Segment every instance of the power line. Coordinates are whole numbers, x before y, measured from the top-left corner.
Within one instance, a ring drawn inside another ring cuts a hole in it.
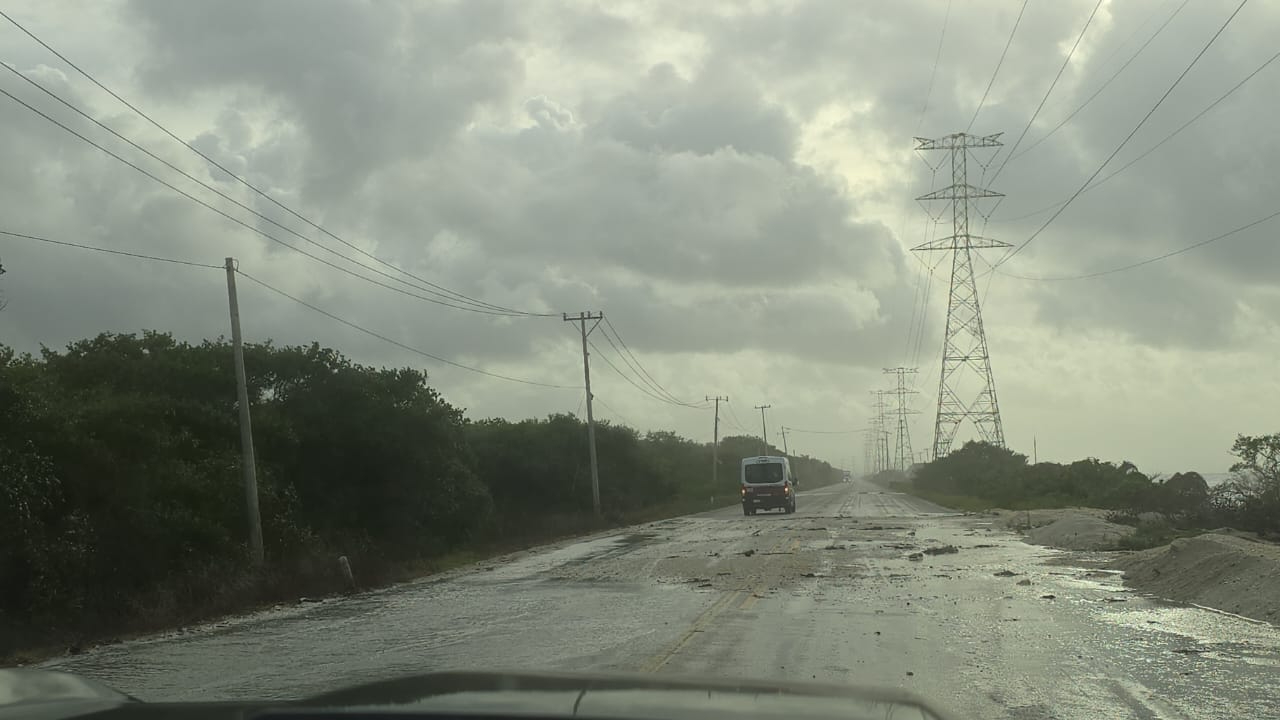
[[[732,403],[725,403],[729,411],[729,415],[732,419],[732,424],[740,431],[749,434],[751,431],[746,428],[737,416]]]
[[[611,413],[618,420],[625,426],[638,430],[637,426],[620,413],[607,404],[599,395],[593,393],[593,402],[598,403]]]
[[[842,430],[830,431],[812,430],[798,429],[790,426],[786,426],[786,430],[791,433],[814,434],[834,435],[847,434],[862,432],[862,429],[854,430]]]
[[[1024,0],[1019,11],[1002,52],[980,101],[967,127],[965,132],[969,132],[975,123],[986,101],[1004,61],[1012,42],[1029,1],[1030,0]]]
[[[343,318],[286,292],[252,276],[237,268],[236,273],[270,291],[295,302],[317,313],[348,327],[402,349],[447,365],[489,377],[527,385],[559,389],[581,390],[581,386],[553,384],[514,377],[488,371],[456,362],[408,345],[366,328],[352,321]]]
[[[1064,126],[1086,107],[1140,55],[1163,31],[1191,0],[1184,0],[1174,11],[1140,47],[1126,61],[1081,104],[1051,129],[1033,143],[1010,157],[1010,162],[1026,154],[1038,146]]]
[[[1098,0],[1077,37],[1071,49],[1067,55],[1054,78],[1028,122],[996,171],[989,181],[993,183],[1003,170],[1035,121],[1056,86],[1079,45],[1102,3],[1105,0]]]
[[[420,291],[451,301],[447,306],[475,312],[474,308],[451,304],[463,301],[449,295],[412,283],[346,256],[288,227],[189,173],[143,146],[121,134],[10,65],[0,64],[11,73],[110,134],[191,181],[266,222],[300,239],[349,262],[395,282],[401,283]],[[501,307],[470,303],[490,314]],[[524,315],[528,314],[521,311],[510,311],[514,315]]]
[[[1188,65],[1169,87],[1160,98],[1121,142],[1064,204],[1059,208],[1030,236],[996,263],[995,267],[999,267],[1016,255],[1037,237],[1078,197],[1149,119],[1198,62],[1248,2],[1248,0],[1243,0],[1204,45]]]
[[[604,334],[608,340],[610,332],[621,347],[625,354],[619,353],[620,357],[637,373],[646,384],[675,403],[691,407],[704,407],[706,403],[690,403],[682,400],[662,386],[644,367],[622,338],[606,315],[604,322],[606,328]],[[618,347],[614,346],[616,352]]]
[[[949,0],[945,12],[934,61],[924,102],[917,123],[916,132],[918,132],[923,123],[924,118],[928,108],[935,82],[937,70],[947,30],[953,0]]]
[[[166,181],[149,171],[95,142],[91,139],[0,87],[0,93],[60,128],[147,177],[192,201],[197,203],[240,226],[329,267],[357,278],[407,296],[435,304],[478,313],[510,317],[511,313],[455,305],[435,298],[417,294],[363,275],[312,254],[238,218],[217,207]],[[359,265],[356,261],[343,257],[350,262]]]
[[[0,235],[16,238],[27,239],[50,244],[134,258],[168,263],[200,268],[222,270],[224,266],[151,255],[99,247],[57,240],[16,232],[0,230]]]
[[[596,353],[599,358],[619,376],[639,391],[649,397],[660,402],[670,405],[700,409],[695,406],[687,405],[675,402],[658,394],[635,381],[629,374],[625,373],[616,365],[592,342],[588,339],[588,344]],[[606,339],[612,344],[607,335],[605,335]],[[614,351],[617,352],[616,346]]]
[[[1280,216],[1280,210],[1268,215],[1218,235],[1148,259],[1106,270],[1075,275],[1047,277],[1043,276],[1026,276],[1009,273],[993,266],[993,270],[1003,275],[1018,279],[1032,281],[1061,281],[1094,278],[1109,275],[1155,263],[1168,258],[1173,257],[1227,238],[1276,218]]]
[[[334,240],[379,263],[433,288],[463,301],[516,315],[525,314],[542,316],[542,314],[515,310],[472,298],[464,294],[433,283],[370,253],[330,231],[285,205],[266,192],[246,180],[174,133],[162,124],[106,86],[85,70],[0,9],[0,15],[33,40],[69,66],[92,83],[174,140],[258,195]]]
[[[1083,192],[1090,192],[1147,157],[1216,107],[1250,80],[1280,57],[1280,52],[1277,52],[1191,118],[1151,147],[1124,165],[1085,188]],[[1069,200],[1064,200],[1022,215],[992,220],[993,222],[1002,223],[1033,217],[1066,204]]]

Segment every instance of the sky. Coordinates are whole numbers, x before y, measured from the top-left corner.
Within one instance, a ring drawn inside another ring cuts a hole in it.
[[[116,94],[235,175],[215,168],[6,21],[0,20],[0,155],[0,231],[216,266],[235,257],[245,339],[331,345],[361,364],[416,367],[471,418],[583,414],[581,337],[560,314],[602,310],[609,321],[590,335],[596,419],[710,441],[714,417],[704,398],[721,395],[721,434],[760,434],[762,404],[772,443],[787,426],[789,450],[860,470],[877,391],[895,383],[884,368],[911,367],[910,436],[917,453],[932,445],[952,256],[910,248],[952,234],[950,208],[914,199],[951,183],[949,155],[916,151],[916,138],[998,134],[1003,147],[970,151],[968,182],[1005,195],[971,204],[970,231],[1023,249],[975,251],[973,261],[1007,444],[1038,460],[1130,460],[1148,472],[1224,472],[1235,435],[1273,433],[1279,387],[1280,217],[1157,262],[1085,279],[1188,247],[1278,212],[1280,141],[1274,130],[1280,62],[1269,64],[1201,117],[1178,129],[1273,57],[1280,5],[1232,1],[1108,0],[564,2],[539,1],[121,0],[87,3],[17,0],[4,12]],[[225,272],[0,236],[0,342],[30,352],[106,332],[168,331],[187,341],[229,335]],[[477,313],[426,301],[438,287],[524,315]],[[70,110],[42,88],[165,161],[159,162]],[[189,195],[185,196],[53,124],[52,119]],[[402,346],[491,373],[559,387],[518,383],[448,365]],[[247,275],[348,322],[344,324],[249,280]],[[956,377],[962,393],[976,394],[974,381]],[[977,436],[966,422],[955,445]]]

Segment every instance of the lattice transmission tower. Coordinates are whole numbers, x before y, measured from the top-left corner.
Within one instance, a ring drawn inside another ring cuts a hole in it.
[[[885,398],[892,391],[880,390],[871,391],[876,397],[876,415],[872,421],[872,430],[874,434],[874,465],[876,473],[893,468],[889,445],[889,432],[887,428],[887,417],[886,412],[888,408]]]
[[[896,367],[898,368],[884,368],[884,373],[897,375],[896,389],[892,393],[897,396],[897,407],[895,411],[897,418],[897,427],[895,447],[895,469],[905,472],[909,470],[915,459],[912,447],[907,416],[919,412],[909,409],[907,405],[908,396],[919,392],[907,387],[906,378],[918,372],[917,368]]]
[[[960,425],[966,419],[973,421],[982,439],[997,446],[1004,446],[1004,436],[983,323],[973,264],[972,251],[985,248],[1007,248],[1010,244],[969,234],[969,218],[974,200],[1002,197],[1001,193],[971,185],[968,181],[970,153],[973,148],[993,148],[1002,146],[999,133],[984,136],[957,133],[936,139],[916,138],[918,150],[939,150],[949,152],[952,175],[952,185],[918,197],[919,201],[948,201],[951,206],[953,232],[951,236],[916,246],[913,251],[948,251],[952,253],[952,267],[939,387],[933,451],[934,459],[947,455]],[[965,401],[958,390],[966,375],[977,378],[981,387],[972,401]]]

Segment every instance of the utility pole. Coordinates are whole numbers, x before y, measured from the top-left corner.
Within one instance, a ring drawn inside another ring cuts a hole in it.
[[[781,426],[781,434],[783,443],[784,455],[789,457],[789,451],[787,443],[786,432],[787,428],[785,426]]]
[[[225,261],[227,280],[235,373],[236,379],[242,455],[242,474],[245,490],[249,529],[250,558],[254,567],[261,567],[265,560],[256,476],[256,463],[252,431],[237,293],[235,279],[236,270],[234,258],[227,257]]]
[[[873,453],[875,433],[876,432],[874,427],[865,428],[864,435],[864,454],[863,471],[864,475],[869,477],[875,474],[873,463]]]
[[[948,251],[952,253],[952,267],[944,338],[933,451],[934,460],[947,455],[960,424],[967,419],[973,421],[983,441],[1003,447],[1005,443],[973,267],[972,250],[987,248],[1008,248],[1011,244],[971,235],[969,231],[970,201],[986,198],[1003,197],[1001,193],[973,186],[967,182],[968,159],[972,148],[1001,147],[1000,133],[984,136],[955,133],[938,139],[915,138],[918,150],[942,150],[950,152],[952,185],[917,197],[921,201],[945,200],[951,203],[953,230],[952,236],[915,246],[912,251]],[[958,390],[962,377],[956,376],[961,369],[977,377],[981,388],[972,403],[961,399]]]
[[[571,317],[566,313],[561,314],[563,321],[579,323],[581,335],[585,390],[590,468],[592,487],[593,512],[596,516],[601,516],[601,506],[592,401],[593,397],[590,384],[589,357],[587,339],[589,335],[599,324],[603,318],[603,313],[586,311]],[[590,320],[595,320],[589,331],[585,323]]]
[[[765,411],[771,407],[771,405],[761,405],[754,408],[760,410],[762,418],[762,432],[763,444],[762,455],[768,455],[767,426],[765,419]]]
[[[706,401],[714,401],[715,405],[715,416],[713,430],[713,461],[712,486],[713,490],[718,487],[718,437],[719,415],[719,406],[720,402],[729,403],[729,396],[715,396],[713,397],[706,397]]]
[[[895,468],[905,473],[910,467],[914,461],[907,416],[919,412],[907,409],[907,395],[919,393],[906,387],[906,377],[918,372],[917,368],[896,367],[884,369],[884,373],[897,375],[897,381],[895,393],[897,397],[897,428],[895,448],[896,453]]]

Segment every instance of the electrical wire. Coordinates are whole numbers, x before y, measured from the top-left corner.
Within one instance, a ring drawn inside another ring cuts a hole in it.
[[[993,270],[1002,275],[1018,279],[1032,281],[1061,281],[1094,278],[1113,274],[1133,269],[1158,262],[1190,251],[1227,238],[1267,222],[1280,216],[1280,210],[1266,216],[1212,237],[1157,256],[1129,264],[1100,271],[1066,276],[1025,276],[1006,272],[993,265]]]
[[[113,129],[10,65],[0,64],[8,71],[66,107],[110,134],[191,181],[262,220],[302,240],[351,263],[390,280],[438,297],[450,302],[447,306],[470,311],[477,311],[470,307],[451,304],[463,301],[449,295],[404,280],[396,276],[355,260],[288,227],[189,173]],[[485,310],[490,314],[497,310],[505,310],[499,307],[469,303],[479,309]],[[532,315],[521,311],[511,311],[511,315]]]
[[[918,133],[923,123],[924,118],[927,112],[935,82],[941,54],[945,39],[951,11],[952,7],[952,0],[948,0],[948,2],[945,12],[934,61],[932,68],[924,102],[917,121],[916,132]]]
[[[593,393],[593,403],[597,403],[608,411],[624,426],[634,429],[638,429],[636,425],[628,420],[628,419],[609,405],[601,398],[597,394]]]
[[[197,203],[240,226],[265,238],[334,269],[370,283],[377,285],[401,294],[438,305],[485,314],[510,317],[511,313],[457,305],[434,298],[414,293],[360,274],[308,252],[238,218],[217,207],[166,181],[137,164],[106,148],[79,132],[15,96],[1,87],[0,94],[5,96],[51,123],[147,177],[192,201]]]
[[[732,418],[733,424],[739,431],[749,434],[751,431],[747,429],[738,417],[731,403],[726,402],[726,407],[728,408],[730,417]]]
[[[1110,154],[1064,204],[1059,208],[1030,236],[996,263],[995,267],[999,267],[1020,252],[1033,241],[1077,198],[1141,128],[1176,88],[1230,24],[1248,2],[1248,0],[1243,0],[1210,38],[1159,99]]]
[[[394,269],[410,278],[455,297],[459,301],[463,301],[516,315],[543,315],[538,313],[528,313],[482,301],[431,282],[370,253],[307,218],[243,178],[174,133],[162,124],[99,81],[92,75],[50,45],[2,10],[0,15],[14,26],[99,88],[165,134],[241,184],[276,206],[327,236],[365,256],[387,267]]]
[[[1280,57],[1280,52],[1277,52],[1191,118],[1151,147],[1122,166],[1085,188],[1081,194],[1095,189],[1147,157],[1216,107]],[[1066,204],[1069,200],[1064,200],[1022,215],[993,219],[992,222],[1005,223],[1028,218],[1044,213]]]
[[[669,391],[654,379],[652,375],[647,371],[627,345],[606,315],[603,320],[605,326],[602,330],[607,340],[611,332],[614,339],[609,339],[612,346],[615,339],[619,345],[613,345],[616,352],[621,345],[622,350],[619,355],[628,366],[635,371],[644,382],[657,392],[679,405],[702,408],[707,406],[706,402],[691,403],[681,399]]]
[[[1003,161],[989,181],[993,183],[1007,165],[1011,157],[1023,140],[1058,83],[1104,0],[1098,0],[1085,23],[1081,29],[1074,43],[1036,109]]]
[[[581,390],[581,386],[555,384],[508,376],[459,363],[408,345],[334,314],[271,285],[241,270],[236,269],[237,274],[274,293],[301,305],[338,323],[402,349],[447,365],[489,377],[527,385],[557,389]]]
[[[787,426],[785,430],[792,433],[815,434],[833,435],[858,433],[859,432],[863,432],[863,429],[853,430],[824,431],[818,430],[811,430],[799,429]]]
[[[967,133],[971,130],[984,106],[990,91],[1002,66],[1028,4],[1029,0],[1023,0],[1022,4],[1001,54],[985,90],[965,131]]]
[[[646,396],[663,403],[683,407],[689,407],[672,401],[658,394],[638,383],[628,374],[619,369],[593,342],[588,339],[588,345],[605,364],[624,380]]]
[[[208,269],[223,270],[224,266],[177,259],[132,252],[93,246],[64,241],[55,240],[38,236],[10,231],[0,230],[0,235],[16,238],[31,240],[54,245],[74,248],[115,255],[187,266]]]
[[[1065,125],[1086,107],[1128,67],[1163,31],[1191,0],[1184,0],[1174,11],[1138,49],[1135,53],[1131,56],[1079,106],[1065,117],[1061,121],[1033,143],[1010,157],[1010,161],[1015,160],[1033,150]]]

